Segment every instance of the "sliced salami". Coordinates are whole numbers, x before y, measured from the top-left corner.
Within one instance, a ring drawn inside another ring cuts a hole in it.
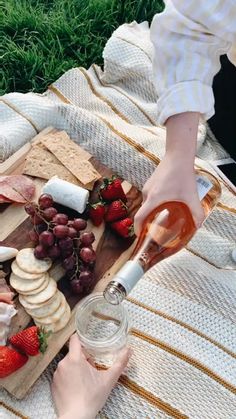
[[[0,203],[11,203],[12,201],[4,196],[2,195],[0,195]]]
[[[28,201],[32,200],[35,193],[35,186],[32,180],[22,175],[11,175],[5,176],[0,177],[0,202],[7,202],[11,201],[19,203],[24,203]]]

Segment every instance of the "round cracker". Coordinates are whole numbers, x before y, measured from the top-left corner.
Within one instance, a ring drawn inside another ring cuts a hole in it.
[[[40,278],[42,275],[42,273],[36,274],[26,272],[21,269],[18,265],[16,261],[17,260],[14,260],[11,266],[12,272],[19,277],[24,279],[31,280]]]
[[[48,274],[44,275],[37,279],[31,280],[23,280],[25,279],[19,277],[13,273],[12,273],[10,277],[10,284],[18,293],[25,292],[33,291],[38,288],[44,283],[47,278]]]
[[[55,323],[60,320],[61,316],[62,318],[66,310],[67,303],[65,297],[63,300],[63,297],[60,305],[56,311],[50,315],[46,316],[43,318],[33,317],[34,320],[43,325],[54,323]]]
[[[27,302],[34,304],[39,304],[49,300],[56,292],[57,290],[57,284],[55,280],[51,278],[50,279],[48,285],[44,290],[36,294],[32,295],[24,295],[24,300]]]
[[[18,265],[23,271],[36,274],[43,273],[50,269],[52,263],[51,259],[47,258],[40,260],[35,258],[34,253],[34,249],[32,248],[24,248],[17,253],[16,260]]]
[[[58,289],[55,294],[48,300],[45,301],[38,304],[34,303],[30,303],[24,299],[25,295],[19,294],[19,300],[21,304],[25,309],[26,310],[38,309],[39,308],[47,305],[51,303],[52,303],[53,300],[58,292],[60,293],[60,292]]]
[[[63,316],[62,316],[60,320],[54,323],[49,324],[45,325],[45,324],[39,323],[35,320],[36,327],[37,326],[42,326],[44,327],[46,331],[52,331],[53,333],[57,332],[65,327],[69,321],[71,316],[71,310],[68,304],[66,305],[66,309]]]
[[[34,317],[38,319],[40,322],[40,319],[53,314],[59,307],[60,306],[64,296],[63,295],[59,290],[48,302],[47,304],[44,304],[40,306],[33,306],[34,308],[29,309],[25,307],[25,309],[30,316],[34,318]]]
[[[50,279],[49,275],[46,272],[45,277],[45,279],[41,286],[37,288],[34,290],[22,292],[21,290],[20,295],[21,293],[24,297],[24,295],[33,295],[38,293],[42,291],[48,286]]]

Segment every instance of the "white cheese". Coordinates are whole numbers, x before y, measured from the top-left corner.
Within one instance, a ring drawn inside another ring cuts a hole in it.
[[[78,186],[54,176],[44,185],[42,192],[45,193],[50,194],[55,202],[73,209],[79,213],[83,213],[86,207],[89,197],[89,191],[79,186]]]
[[[3,262],[11,259],[17,255],[18,251],[17,249],[9,247],[1,246],[0,247],[0,262]]]

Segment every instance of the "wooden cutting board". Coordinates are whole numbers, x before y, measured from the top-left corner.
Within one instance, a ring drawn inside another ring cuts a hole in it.
[[[65,328],[51,336],[48,341],[49,345],[45,354],[29,358],[28,362],[19,370],[4,379],[0,379],[0,385],[17,398],[22,399],[41,374],[52,360],[62,348],[75,330],[74,318],[77,304],[83,296],[76,296],[69,290],[67,280],[63,278],[64,272],[59,263],[57,263],[50,269],[50,275],[58,282],[58,286],[65,296],[72,310],[71,319]],[[102,291],[108,282],[117,271],[128,259],[131,253],[135,243],[129,240],[127,241],[118,237],[103,225],[95,228],[89,220],[88,225],[88,229],[94,232],[96,239],[94,246],[97,256],[95,270],[96,285],[93,291]],[[19,250],[28,247],[33,247],[28,237],[28,231],[32,228],[28,215],[26,214],[22,205],[14,204],[9,205],[5,204],[0,204],[0,244],[8,246],[15,247]],[[0,175],[13,174],[21,174],[23,169],[24,160],[33,143],[49,132],[56,132],[54,128],[49,127],[36,136],[32,141],[24,146],[13,155],[5,162],[0,165]],[[10,336],[32,324],[32,320],[20,304],[16,295],[15,302],[17,313],[11,323]],[[130,215],[133,216],[139,207],[142,199],[140,192],[126,181],[124,181],[123,186],[128,198],[127,203]],[[90,160],[99,173],[104,177],[108,177],[113,174],[111,170],[92,157]],[[40,195],[42,186],[46,181],[36,178],[32,178],[36,185],[36,193],[37,197]],[[10,264],[5,264],[4,268],[10,268]],[[72,216],[76,216],[75,211]]]

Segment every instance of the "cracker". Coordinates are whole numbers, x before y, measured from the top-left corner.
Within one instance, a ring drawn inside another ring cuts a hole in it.
[[[25,296],[21,294],[19,296],[19,300],[21,304],[25,309],[26,311],[30,310],[37,309],[41,308],[50,304],[53,304],[54,300],[55,297],[56,299],[56,294],[60,293],[61,292],[57,289],[56,293],[48,300],[38,303],[33,302],[29,302],[25,300]]]
[[[33,295],[38,293],[42,291],[48,286],[50,279],[49,275],[47,274],[46,273],[45,280],[40,287],[37,288],[33,290],[29,291],[20,291],[20,294],[25,295]]]
[[[24,279],[31,280],[37,279],[41,277],[42,275],[42,273],[37,274],[33,273],[29,273],[24,271],[21,269],[20,268],[17,263],[16,260],[14,260],[11,266],[12,272],[19,277]]]
[[[55,157],[55,155],[48,151],[45,146],[44,146],[40,143],[36,145],[33,145],[26,157],[26,160],[36,159],[39,160],[49,163],[57,164],[61,165],[59,160]]]
[[[46,274],[37,279],[31,280],[26,280],[19,277],[12,272],[11,276],[10,277],[10,284],[18,293],[25,292],[30,292],[35,290],[41,286],[47,280],[48,274]]]
[[[92,189],[94,184],[101,176],[96,170],[93,165],[87,160],[92,156],[72,141],[64,141],[61,137],[46,136],[41,141],[60,161],[87,189]]]
[[[52,261],[48,258],[46,258],[42,260],[36,259],[34,255],[34,249],[30,248],[25,248],[21,250],[20,250],[17,255],[16,257],[16,261],[21,270],[25,271],[25,272],[37,274],[46,272],[51,267],[52,263]]]
[[[35,308],[29,309],[25,307],[25,309],[30,316],[36,318],[36,316],[40,322],[40,319],[52,314],[57,310],[60,305],[62,301],[64,296],[63,295],[60,291],[57,291],[53,297],[49,300],[48,300],[47,304],[44,304],[40,306],[32,306]],[[24,305],[24,300],[23,303],[22,305]]]
[[[33,316],[34,320],[43,325],[54,323],[58,322],[64,314],[67,308],[68,303],[66,302],[65,298],[62,300],[60,305],[56,311],[50,315],[48,315],[42,318],[40,318]]]
[[[45,160],[39,160],[35,158],[29,158],[31,159],[26,159],[23,171],[23,173],[32,176],[37,177],[48,180],[52,178],[53,176],[57,176],[61,178],[62,179],[74,184],[79,185],[80,183],[72,173],[65,167],[59,162],[59,164],[51,163],[49,161]]]
[[[54,323],[49,324],[45,325],[45,324],[39,323],[35,320],[36,327],[37,326],[41,326],[43,325],[45,327],[46,331],[52,331],[53,333],[57,332],[65,327],[69,321],[70,320],[71,312],[69,305],[67,303],[66,308],[66,309],[63,316],[60,319],[60,320]]]
[[[48,284],[48,285],[45,289],[36,294],[30,295],[24,295],[24,300],[27,302],[34,304],[39,304],[49,300],[56,292],[57,290],[57,285],[55,281],[51,277]]]

